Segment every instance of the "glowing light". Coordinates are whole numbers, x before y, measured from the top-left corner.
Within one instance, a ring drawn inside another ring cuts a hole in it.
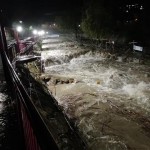
[[[37,30],[33,30],[33,34],[36,35],[38,34],[38,31]]]
[[[24,22],[20,20],[19,23],[22,24]]]
[[[38,30],[38,35],[41,36],[45,34],[45,31],[43,30],[39,31]]]
[[[31,26],[30,25],[29,30],[32,30],[33,28],[33,26]]]
[[[80,25],[79,23],[78,27],[82,26]]]
[[[22,32],[23,30],[22,26],[17,26],[16,29],[18,32]]]
[[[144,9],[142,5],[140,8],[140,10],[143,10]]]

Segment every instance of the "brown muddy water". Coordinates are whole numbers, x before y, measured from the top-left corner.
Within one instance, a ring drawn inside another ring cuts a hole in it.
[[[43,51],[39,51],[45,64],[45,73],[40,77],[43,79],[47,79],[46,84],[50,91],[69,118],[74,121],[74,123],[78,129],[82,138],[88,145],[88,150],[150,150],[150,84],[150,65],[139,64],[139,60],[135,59],[124,63],[122,56],[118,56],[114,59],[112,59],[111,54],[109,58],[107,52],[103,52],[99,49],[93,50],[85,46],[81,46],[71,38],[66,37],[63,35],[50,37],[43,41]]]

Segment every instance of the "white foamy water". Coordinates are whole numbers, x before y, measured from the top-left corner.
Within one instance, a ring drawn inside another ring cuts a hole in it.
[[[101,149],[105,150],[122,150],[130,148],[147,150],[150,146],[150,140],[144,133],[144,131],[140,132],[142,130],[139,124],[123,116],[119,115],[115,112],[116,108],[120,113],[124,109],[129,109],[140,112],[145,115],[150,114],[150,78],[146,75],[150,72],[150,67],[142,65],[135,63],[123,63],[120,56],[116,61],[111,59],[106,58],[106,54],[99,51],[93,51],[85,49],[81,49],[80,47],[70,46],[71,44],[60,39],[60,45],[58,45],[52,49],[51,48],[47,51],[42,51],[42,57],[45,61],[49,61],[50,63],[46,65],[46,74],[56,75],[74,78],[76,82],[71,84],[57,85],[54,97],[55,96],[58,101],[60,105],[62,105],[66,114],[71,118],[76,118],[76,124],[83,134],[83,136],[87,142],[90,149],[97,150]],[[59,39],[56,40],[59,42]],[[51,44],[51,41],[48,42]]]
[[[124,94],[130,97],[134,98],[138,100],[140,98],[143,102],[147,101],[148,103],[148,107],[150,106],[149,102],[150,84],[142,81],[141,77],[135,72],[135,75],[134,73],[134,69],[133,67],[133,71],[131,67],[128,71],[128,68],[135,64],[129,64],[125,66],[124,66],[123,62],[121,65],[117,62],[110,63],[112,62],[110,62],[100,55],[100,53],[95,55],[91,54],[91,51],[86,54],[72,59],[69,63],[65,63],[53,66],[47,67],[46,69],[48,72],[60,74],[67,76],[71,76],[77,79],[82,81],[86,84],[95,88],[98,92],[102,90],[106,92],[115,92],[119,95],[119,91],[121,95]],[[53,52],[49,52],[50,55],[57,58],[62,58],[62,54],[64,57],[64,49],[61,54],[61,50],[57,51],[57,50]],[[144,73],[143,74],[143,78],[145,78]],[[97,82],[101,82],[98,85]],[[141,73],[138,74],[141,75]],[[125,69],[123,68],[126,67]]]
[[[55,39],[51,38],[53,39],[46,39],[42,41],[42,44],[51,43],[51,44],[56,43],[60,42],[58,43],[62,42],[58,39],[57,38]]]
[[[5,101],[7,96],[1,93],[0,94],[0,102],[1,102]]]
[[[4,108],[5,110],[3,102],[6,101],[7,97],[8,96],[0,92],[0,115],[2,112]],[[2,86],[1,83],[0,86]]]

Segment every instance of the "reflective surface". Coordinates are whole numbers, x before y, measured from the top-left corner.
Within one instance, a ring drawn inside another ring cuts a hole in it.
[[[0,86],[0,149],[3,150],[21,150],[20,143],[19,129],[18,126],[17,121],[16,112],[13,106],[14,105],[9,102],[11,101],[6,90],[6,85],[1,83]]]

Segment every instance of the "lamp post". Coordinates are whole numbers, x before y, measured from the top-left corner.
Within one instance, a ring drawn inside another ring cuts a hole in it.
[[[20,47],[19,44],[20,46],[19,34],[19,32],[20,34],[23,30],[22,26],[17,26],[15,30],[14,28],[14,34],[17,44],[17,50],[19,54],[20,52]]]
[[[22,32],[23,30],[22,26],[17,26],[16,28],[17,32]]]

